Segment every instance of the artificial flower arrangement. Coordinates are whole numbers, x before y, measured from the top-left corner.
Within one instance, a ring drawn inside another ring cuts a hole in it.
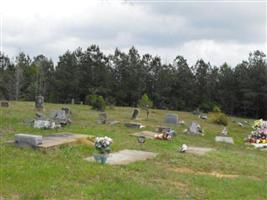
[[[96,162],[103,164],[105,164],[106,163],[108,154],[111,152],[111,148],[110,147],[113,142],[114,141],[110,138],[106,136],[104,137],[97,137],[95,140],[95,148],[97,152],[97,153],[94,154],[94,159],[95,157]]]
[[[267,143],[267,121],[263,121],[261,118],[260,120],[256,120],[253,125],[252,128],[254,129],[248,137],[248,140],[246,140],[250,143]]]
[[[106,136],[104,137],[97,137],[95,140],[95,148],[99,153],[103,154],[110,153],[111,150],[110,145],[112,144],[113,140],[110,138]]]

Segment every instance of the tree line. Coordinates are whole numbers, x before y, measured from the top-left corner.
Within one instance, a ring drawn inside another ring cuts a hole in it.
[[[65,103],[70,103],[73,97],[77,103],[81,101],[86,102],[89,95],[97,95],[102,96],[108,104],[123,106],[136,106],[142,95],[146,93],[153,102],[154,108],[190,111],[199,108],[204,111],[210,111],[215,105],[220,107],[227,114],[259,118],[267,118],[267,70],[266,57],[264,53],[258,50],[248,55],[248,59],[233,67],[225,63],[220,66],[213,66],[200,58],[193,66],[189,66],[186,59],[181,56],[177,56],[171,64],[163,64],[160,57],[148,54],[140,55],[137,49],[133,47],[127,52],[123,52],[117,48],[112,55],[106,55],[95,45],[91,45],[85,50],[79,48],[73,51],[67,51],[59,57],[58,63],[54,65],[53,61],[43,55],[38,55],[32,59],[23,52],[19,53],[14,62],[6,55],[1,53],[0,76],[0,99],[15,100],[24,100],[31,101],[35,99],[35,96],[40,94],[44,96],[46,102]]]

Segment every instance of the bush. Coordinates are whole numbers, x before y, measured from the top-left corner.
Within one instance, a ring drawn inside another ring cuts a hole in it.
[[[228,118],[224,113],[220,112],[214,112],[212,118],[212,120],[214,123],[222,125],[227,126],[228,122]]]
[[[214,106],[213,108],[213,112],[217,113],[221,113],[221,110],[219,106]]]
[[[89,98],[89,102],[92,107],[92,109],[98,110],[99,111],[104,111],[106,106],[106,103],[103,97],[101,96],[94,95],[90,95]]]

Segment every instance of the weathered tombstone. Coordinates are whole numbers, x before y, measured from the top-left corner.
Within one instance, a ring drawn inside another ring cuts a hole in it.
[[[201,114],[200,113],[199,118],[206,120],[208,119],[208,116],[203,114]]]
[[[140,110],[136,108],[133,110],[133,111],[131,119],[134,120],[135,120],[139,117],[140,113]]]
[[[71,104],[75,104],[75,99],[73,97],[71,100]]]
[[[191,125],[187,131],[188,134],[195,135],[202,135],[203,134],[203,130],[202,130],[200,125],[196,122],[193,121],[191,124]]]
[[[26,145],[34,147],[40,144],[42,144],[42,136],[38,135],[22,134],[16,134],[15,137],[15,142],[19,145]]]
[[[1,107],[9,107],[9,102],[7,101],[1,101]]]
[[[34,121],[33,128],[44,129],[54,129],[56,126],[55,122],[49,120],[41,119],[37,119],[35,120]]]
[[[83,101],[80,101],[80,105],[83,105]]]
[[[67,107],[63,107],[61,110],[65,111],[66,115],[70,115],[71,113],[71,112],[70,108]]]
[[[106,124],[107,122],[107,113],[105,112],[100,112],[99,115],[99,119],[101,124]]]
[[[225,126],[221,133],[217,136],[215,137],[215,141],[218,142],[223,142],[231,144],[234,144],[233,138],[229,136],[228,137],[228,132]]]
[[[45,119],[45,117],[42,113],[38,112],[36,114],[36,119]]]
[[[56,122],[57,124],[66,125],[71,123],[70,116],[67,114],[66,113],[64,110],[54,110],[56,111],[52,111],[50,114],[50,118]]]
[[[44,108],[44,97],[39,95],[39,96],[36,97],[35,102],[35,108],[40,111],[42,111]]]
[[[178,124],[179,123],[178,118],[179,117],[175,114],[167,114],[165,117],[165,123],[174,124]]]

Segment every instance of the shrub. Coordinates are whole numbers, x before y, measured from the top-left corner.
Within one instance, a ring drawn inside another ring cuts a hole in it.
[[[101,96],[94,95],[90,95],[89,98],[89,102],[92,107],[92,109],[98,110],[99,111],[104,111],[106,106],[106,103],[103,97]]]
[[[147,114],[147,119],[149,115],[149,109],[153,107],[153,103],[149,98],[147,94],[144,94],[140,100],[139,99],[138,105],[140,108],[146,110]]]
[[[219,106],[214,106],[213,108],[213,112],[218,113],[219,112],[220,114],[221,110]]]
[[[212,120],[214,123],[222,125],[227,126],[228,122],[228,118],[224,113],[220,112],[214,112],[212,118]]]

